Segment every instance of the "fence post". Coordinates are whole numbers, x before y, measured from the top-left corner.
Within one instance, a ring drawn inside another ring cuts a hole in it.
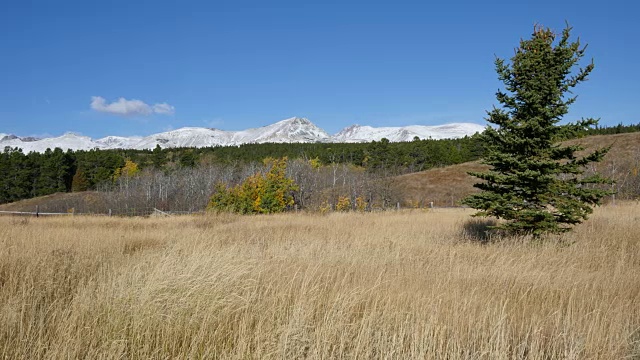
[[[400,202],[397,202],[397,210],[400,210]]]
[[[109,209],[108,212],[108,216],[111,217],[112,215],[112,209]]]
[[[36,212],[35,214],[38,219],[39,216],[39,207],[40,206],[36,205]]]

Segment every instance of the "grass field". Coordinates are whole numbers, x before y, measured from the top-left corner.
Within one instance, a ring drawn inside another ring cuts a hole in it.
[[[10,359],[66,358],[223,358],[290,359],[297,358],[546,359],[605,359],[640,358],[640,204],[632,203],[601,208],[572,234],[542,242],[511,239],[482,244],[464,231],[469,212],[457,209],[359,214],[296,214],[248,217],[216,215],[163,218],[67,217],[63,218],[0,218],[0,357]]]

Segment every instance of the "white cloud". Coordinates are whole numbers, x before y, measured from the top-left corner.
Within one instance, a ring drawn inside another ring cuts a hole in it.
[[[157,104],[154,104],[152,108],[155,113],[167,115],[173,115],[175,112],[175,108],[172,106],[166,103],[161,103]]]
[[[113,114],[121,116],[147,116],[153,114],[153,113],[165,115],[173,115],[175,112],[175,108],[167,103],[158,103],[153,105],[149,105],[140,100],[134,99],[128,100],[122,97],[111,103],[107,103],[105,98],[98,96],[92,96],[91,107],[95,111]]]

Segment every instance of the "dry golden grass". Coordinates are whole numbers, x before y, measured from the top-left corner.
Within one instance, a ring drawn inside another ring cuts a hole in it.
[[[639,204],[600,208],[592,219],[564,238],[535,243],[511,239],[483,245],[462,232],[470,211],[445,210],[359,214],[332,214],[325,216],[302,214],[248,217],[217,215],[147,219],[92,217],[41,218],[0,218],[0,357],[10,359],[99,358],[362,358],[497,359],[607,359],[640,357],[640,210]]]

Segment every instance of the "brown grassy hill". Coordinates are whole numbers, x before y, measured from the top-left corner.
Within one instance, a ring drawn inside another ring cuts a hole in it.
[[[489,168],[477,162],[471,162],[399,176],[395,179],[395,184],[407,207],[416,204],[427,206],[431,201],[436,206],[451,206],[456,204],[464,197],[476,190],[473,186],[477,179],[468,175],[468,171],[482,171]],[[566,141],[567,144],[582,144],[587,151],[608,146],[613,146],[602,163],[596,165],[595,170],[607,176],[615,179],[617,183],[615,187],[620,198],[636,198],[640,193],[640,178],[639,174],[640,164],[640,133],[626,133],[628,134],[599,135]]]
[[[488,167],[477,162],[470,162],[441,168],[430,169],[426,171],[398,176],[395,180],[395,185],[398,192],[404,200],[405,206],[418,206],[423,207],[428,206],[431,201],[436,206],[453,206],[457,204],[459,200],[475,190],[473,186],[475,179],[467,174],[470,171],[482,171],[488,169]]]
[[[635,133],[631,133],[607,135],[596,135],[583,138],[570,140],[565,143],[570,144],[574,144],[578,143],[583,145],[588,150],[609,146],[613,147],[605,159],[605,163],[616,161],[620,162],[629,159],[640,157],[640,132]]]
[[[70,212],[74,211],[78,213],[95,213],[99,207],[99,212],[105,212],[106,205],[104,203],[103,195],[97,192],[86,191],[88,192],[59,193],[38,197],[0,205],[0,211],[34,212],[37,205],[40,212]]]

